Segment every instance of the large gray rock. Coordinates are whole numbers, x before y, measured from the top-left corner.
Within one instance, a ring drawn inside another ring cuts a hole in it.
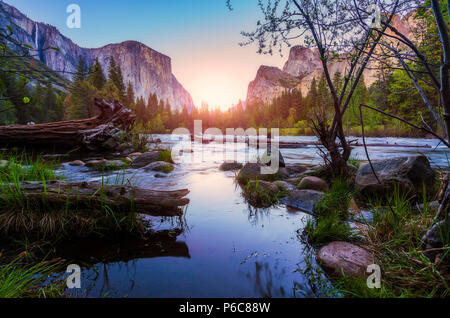
[[[141,168],[146,166],[151,163],[155,162],[159,160],[159,152],[157,151],[153,151],[151,152],[146,152],[139,156],[134,159],[131,165],[132,168]]]
[[[374,263],[374,258],[368,251],[356,245],[346,242],[332,242],[320,248],[317,254],[317,259],[318,261],[327,273],[332,274],[339,275],[343,273],[347,276],[356,277],[365,277],[368,266]]]
[[[439,248],[443,246],[444,241],[450,239],[450,214],[445,221],[443,220],[437,223],[430,228],[422,239],[424,243],[426,249]]]
[[[282,199],[281,202],[290,207],[299,209],[300,210],[314,215],[316,209],[317,203],[321,200],[325,193],[319,191],[311,190],[295,190],[291,192],[290,191],[289,195]]]
[[[373,173],[369,164],[363,165],[357,172],[355,181],[356,187],[364,196],[372,196],[374,195],[382,197],[392,193],[396,186],[403,192],[412,194],[421,193],[424,185],[428,189],[433,187],[435,180],[435,173],[431,168],[428,159],[422,155],[415,156],[403,157],[381,160],[373,163],[374,169],[381,183],[381,185]]]

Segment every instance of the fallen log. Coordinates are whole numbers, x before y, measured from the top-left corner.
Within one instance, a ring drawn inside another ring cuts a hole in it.
[[[125,107],[124,105],[117,101],[109,103],[102,99],[95,99],[95,105],[98,110],[98,115],[87,119],[55,122],[50,123],[27,125],[20,125],[0,126],[0,144],[6,145],[23,146],[32,146],[70,148],[79,147],[85,147],[92,150],[101,148],[101,144],[116,133],[121,129],[126,129],[134,123],[135,116],[131,114],[131,110]]]
[[[188,204],[190,199],[184,197],[190,192],[186,189],[171,191],[159,191],[130,186],[114,185],[104,185],[94,182],[71,182],[49,181],[45,183],[32,181],[34,182],[20,182],[20,193],[14,184],[9,184],[3,185],[2,189],[11,189],[18,192],[26,202],[34,205],[40,205],[59,206],[64,207],[68,204],[74,206],[78,209],[87,209],[91,210],[100,208],[105,205],[111,208],[121,208],[130,212],[134,210],[139,213],[155,216],[181,216],[183,211],[179,208]],[[0,202],[5,199],[0,196]]]

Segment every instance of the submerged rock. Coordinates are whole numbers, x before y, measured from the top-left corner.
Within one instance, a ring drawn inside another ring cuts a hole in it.
[[[363,165],[357,172],[355,181],[357,190],[361,192],[365,197],[375,196],[385,197],[393,192],[396,187],[404,193],[414,194],[422,192],[424,184],[427,189],[433,188],[435,180],[435,173],[431,168],[428,159],[423,155],[395,158],[377,161],[372,164],[381,184],[379,183],[372,170],[369,164]]]
[[[296,208],[307,213],[314,214],[317,204],[321,200],[325,193],[319,191],[311,190],[295,190],[290,192],[288,196],[282,199],[281,202],[290,207]]]
[[[151,163],[155,162],[159,160],[159,152],[157,151],[153,151],[151,152],[147,152],[142,154],[134,159],[131,165],[132,168],[141,168],[146,166]]]
[[[298,189],[306,189],[320,191],[325,192],[329,190],[328,184],[323,180],[317,177],[311,176],[310,177],[306,177],[302,179],[298,185]]]
[[[317,260],[327,273],[338,275],[345,274],[346,276],[357,277],[365,277],[368,266],[374,263],[374,258],[368,251],[356,245],[346,242],[332,242],[320,248],[317,254]]]
[[[230,161],[228,162],[224,162],[220,165],[219,169],[222,171],[230,171],[242,169],[243,165],[242,163],[239,163],[235,161]]]

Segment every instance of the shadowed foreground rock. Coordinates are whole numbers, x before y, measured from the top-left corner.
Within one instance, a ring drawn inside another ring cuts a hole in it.
[[[369,164],[365,164],[358,170],[355,181],[357,189],[365,196],[369,197],[374,195],[384,197],[392,193],[397,186],[402,193],[414,194],[421,193],[425,184],[426,189],[431,189],[435,182],[435,173],[431,168],[428,159],[422,155],[416,156],[404,157],[381,160],[373,163],[374,169],[381,183],[379,183]]]
[[[343,273],[347,276],[356,277],[365,277],[367,268],[370,265],[374,263],[373,256],[366,250],[356,245],[346,242],[332,242],[322,247],[317,254],[317,259],[319,263],[327,273],[334,275],[339,275]]]

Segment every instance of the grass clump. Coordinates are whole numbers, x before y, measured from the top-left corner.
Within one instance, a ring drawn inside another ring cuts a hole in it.
[[[368,234],[369,247],[379,260],[383,273],[383,282],[399,296],[407,292],[408,296],[417,297],[450,297],[449,283],[450,279],[450,264],[449,260],[450,242],[444,238],[442,247],[437,249],[432,253],[437,257],[429,257],[423,249],[422,238],[433,224],[433,215],[426,209],[420,212],[413,210],[411,204],[406,195],[395,189],[389,200],[390,208],[383,208],[374,205],[374,222]]]
[[[345,222],[348,217],[348,207],[354,192],[352,188],[346,181],[339,179],[332,180],[332,187],[317,204],[315,218],[308,220],[305,229],[308,239],[311,244],[318,244],[340,240],[354,240],[356,237],[353,231],[347,222]]]
[[[161,149],[163,150],[159,150],[159,154],[158,161],[163,161],[169,163],[174,163],[172,159],[172,154],[170,149]]]
[[[24,265],[19,263],[19,259],[17,259],[5,265],[0,265],[0,298],[38,298],[61,297],[64,290],[62,285],[58,286],[51,284],[46,286],[42,286],[47,277],[56,270],[57,266],[56,262],[42,262],[32,265]]]
[[[267,208],[277,204],[280,199],[284,197],[287,193],[283,188],[264,181],[255,180],[253,181],[248,181],[246,185],[242,187],[243,191],[243,195],[247,202],[251,205],[258,208]]]
[[[166,164],[162,169],[161,171],[164,173],[168,174],[169,173],[173,171],[174,169],[173,165],[170,164]]]

